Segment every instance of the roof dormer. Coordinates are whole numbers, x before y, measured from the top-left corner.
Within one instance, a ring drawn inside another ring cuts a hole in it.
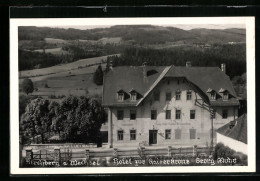
[[[138,95],[137,91],[136,91],[133,89],[132,89],[129,91],[130,95],[130,101],[136,101],[137,99],[137,95]]]
[[[120,102],[124,101],[125,97],[125,91],[121,89],[117,91],[117,101],[121,101]]]
[[[207,92],[209,95],[210,100],[216,100],[216,91],[210,88],[207,90]]]
[[[225,89],[221,88],[219,91],[219,94],[220,92],[222,96],[222,100],[228,100],[229,98],[229,91]]]

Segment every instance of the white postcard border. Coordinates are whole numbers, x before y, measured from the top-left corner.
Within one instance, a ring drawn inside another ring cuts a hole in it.
[[[13,174],[95,174],[118,173],[199,173],[239,172],[255,172],[256,168],[255,135],[255,17],[213,17],[179,18],[171,18],[166,18],[80,18],[40,19],[10,19],[10,173]],[[146,167],[99,167],[57,168],[19,168],[19,113],[18,62],[18,26],[69,26],[92,25],[117,25],[115,24],[125,25],[136,24],[134,25],[149,24],[167,25],[178,24],[245,24],[246,28],[246,42],[247,64],[247,118],[248,130],[247,134],[248,140],[248,166],[162,166],[158,167],[154,166]]]

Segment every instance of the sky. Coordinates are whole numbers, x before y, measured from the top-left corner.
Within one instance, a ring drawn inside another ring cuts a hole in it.
[[[180,24],[166,25],[154,24],[152,25],[161,26],[170,26],[178,28],[185,30],[195,29],[198,28],[215,29],[219,29],[236,28],[241,28],[245,29],[245,25],[243,24]],[[51,26],[54,28],[66,28],[64,29],[72,28],[84,30],[88,29],[101,28],[107,28],[112,26],[114,25],[85,25],[87,26],[82,25],[80,26]]]

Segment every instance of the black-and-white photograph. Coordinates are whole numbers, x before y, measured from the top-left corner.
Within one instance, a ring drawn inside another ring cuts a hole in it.
[[[141,19],[139,23],[134,23],[133,19],[124,20],[116,19],[116,21],[105,19],[96,24],[92,22],[77,24],[64,20],[62,24],[31,23],[17,24],[17,75],[17,89],[19,106],[16,119],[10,121],[17,126],[10,130],[16,132],[15,145],[19,168],[67,168],[90,167],[103,168],[116,167],[147,168],[186,168],[187,172],[193,172],[186,166],[203,166],[211,171],[220,166],[224,171],[226,166],[239,166],[238,171],[249,166],[250,147],[255,148],[249,145],[249,133],[254,127],[254,120],[248,120],[249,108],[247,99],[251,96],[248,92],[248,67],[254,52],[250,49],[248,32],[254,32],[248,28],[247,18],[236,17],[233,21],[209,18],[204,21],[197,18],[174,22],[175,18]]]

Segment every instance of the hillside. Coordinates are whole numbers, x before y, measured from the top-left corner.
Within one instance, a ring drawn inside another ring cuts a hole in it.
[[[245,29],[227,29],[223,30],[203,29],[195,29],[187,31],[178,28],[147,25],[117,25],[109,28],[99,28],[86,30],[72,29],[74,28],[64,29],[60,28],[38,27],[19,27],[19,40],[44,40],[44,38],[52,38],[66,40],[74,40],[78,39],[85,40],[97,40],[101,39],[105,37],[120,37],[124,40],[132,40],[138,43],[144,44],[163,43],[170,41],[189,40],[194,41],[205,41],[221,43],[227,43],[231,41],[236,42],[245,42]]]

